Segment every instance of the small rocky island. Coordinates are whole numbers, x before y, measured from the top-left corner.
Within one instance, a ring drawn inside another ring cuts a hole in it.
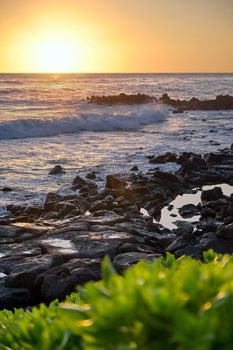
[[[93,171],[84,178],[77,175],[70,185],[74,195],[62,196],[56,193],[49,193],[42,207],[22,207],[14,205],[8,205],[9,216],[0,221],[0,308],[26,307],[43,302],[48,303],[57,298],[61,301],[79,285],[91,280],[99,280],[101,276],[101,261],[104,256],[109,256],[116,270],[120,273],[141,259],[152,260],[171,252],[177,257],[185,255],[201,260],[203,252],[211,248],[219,253],[233,253],[233,143],[230,148],[221,150],[217,153],[197,154],[186,152],[179,154],[168,153],[158,156],[148,155],[148,161],[152,168],[144,174],[135,165],[128,174],[107,174],[104,188],[100,188],[96,182],[96,175]],[[170,228],[160,223],[161,212],[165,206],[172,212],[171,202],[179,195],[196,193],[201,191],[200,202],[196,205],[188,203],[178,209],[182,219],[174,221],[174,227]],[[175,161],[180,168],[174,173],[160,171],[157,165]],[[60,166],[49,173],[54,176],[65,172]],[[232,191],[228,194],[223,194],[222,184],[228,184]],[[202,189],[206,185],[211,185],[210,189]]]
[[[187,110],[233,110],[233,96],[227,95],[218,95],[215,99],[211,99],[201,100],[195,97],[194,97],[189,100],[173,99],[166,93],[159,97],[152,96],[145,94],[130,94],[120,93],[119,95],[99,96],[91,96],[86,98],[89,103],[94,103],[100,105],[108,105],[131,104],[141,104],[148,103],[165,104],[170,106],[174,108],[174,113],[181,113]]]

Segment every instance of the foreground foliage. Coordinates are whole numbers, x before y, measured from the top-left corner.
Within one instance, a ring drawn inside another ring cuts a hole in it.
[[[142,262],[125,272],[124,277],[116,275],[107,258],[103,264],[103,281],[96,283],[88,283],[76,293],[67,298],[66,303],[61,305],[57,302],[53,302],[49,307],[42,305],[29,311],[17,310],[13,313],[7,310],[0,312],[0,350],[71,350],[75,349],[86,350],[135,350],[170,349],[189,350],[230,349],[233,342],[233,258],[227,255],[221,256],[209,251],[204,254],[204,263],[185,257],[176,260],[170,253],[165,260],[159,259],[151,263]]]

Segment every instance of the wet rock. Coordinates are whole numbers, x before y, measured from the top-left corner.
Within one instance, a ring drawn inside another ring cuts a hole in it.
[[[119,236],[116,235],[112,232],[110,237],[110,232],[106,230],[104,231],[101,230],[97,232],[95,231],[82,232],[68,231],[62,234],[54,234],[52,240],[49,236],[42,242],[45,247],[46,251],[51,254],[61,255],[65,261],[70,260],[76,258],[82,259],[87,258],[102,258],[106,255],[113,257],[116,255],[118,248],[124,241],[127,242],[132,241],[132,237],[126,234]]]
[[[146,260],[148,261],[153,260],[160,257],[162,255],[160,254],[148,254],[137,252],[128,252],[130,253],[125,253],[117,255],[114,259],[113,261],[113,265],[116,269],[116,270],[120,272],[125,269],[135,264],[139,261],[142,260]]]
[[[15,225],[0,225],[0,237],[3,238],[13,239],[14,241],[23,240],[26,235],[26,239],[36,237],[42,233],[38,230],[30,228],[17,226]]]
[[[63,265],[52,269],[45,273],[38,276],[37,283],[39,285],[41,285],[41,296],[47,303],[55,299],[63,300],[67,295],[76,290],[76,287],[85,283],[89,281],[95,281],[101,279],[101,261],[97,259],[74,259]]]
[[[91,206],[89,210],[92,213],[97,211],[104,210],[110,211],[115,207],[117,206],[116,202],[114,202],[115,198],[113,196],[109,195],[105,197],[104,200],[94,202]]]
[[[158,245],[164,250],[170,246],[177,238],[178,237],[174,234],[169,234],[171,235],[163,236],[158,240]]]
[[[178,113],[182,112],[185,110],[229,110],[233,109],[233,96],[227,95],[220,95],[215,98],[216,99],[202,100],[194,97],[189,100],[185,100],[175,99],[170,98],[166,92],[160,97],[158,98],[144,94],[139,94],[135,95],[131,94],[128,95],[124,93],[120,93],[119,95],[101,96],[91,96],[86,98],[89,103],[93,103],[101,105],[106,105],[129,104],[139,104],[153,102],[161,103],[169,105],[175,108],[175,112]]]
[[[133,95],[128,95],[124,93],[120,93],[119,95],[105,96],[95,96],[87,97],[87,101],[91,103],[93,103],[101,105],[110,104],[108,105],[117,104],[135,104],[135,103],[139,104],[148,103],[154,100],[155,98],[148,95],[142,94]]]
[[[129,243],[125,243],[123,244],[119,247],[118,252],[120,254],[131,252],[136,252],[138,251],[138,247],[137,244]]]
[[[199,171],[203,169],[206,169],[206,163],[202,156],[187,152],[184,152],[180,154],[178,160],[177,158],[177,163],[180,164],[181,164],[181,168],[179,171],[183,176],[187,174],[189,174],[188,175],[194,171]]]
[[[177,159],[175,154],[170,152],[168,152],[164,154],[156,157],[154,156],[150,157],[149,163],[158,164],[164,164],[170,162],[176,162]]]
[[[10,192],[14,190],[10,187],[4,187],[0,189],[2,190],[0,191],[5,192]]]
[[[91,225],[103,225],[112,226],[118,223],[120,223],[128,220],[127,219],[127,218],[117,214],[115,212],[111,211],[103,210],[99,210],[101,211],[96,211],[93,215],[86,218],[86,222]]]
[[[174,174],[166,172],[163,172],[158,170],[154,173],[153,180],[157,179],[155,178],[161,179],[165,181],[172,182],[172,183],[176,182],[180,182],[179,181],[178,177]]]
[[[217,200],[223,197],[223,193],[221,188],[219,187],[215,187],[215,188],[208,190],[206,190],[202,191],[201,196],[201,200],[204,201],[212,201]]]
[[[138,166],[134,165],[136,166],[134,166],[129,170],[134,171],[138,171],[139,170]]]
[[[25,214],[28,215],[29,215],[36,218],[40,216],[44,213],[44,208],[37,206],[30,206],[25,209]]]
[[[72,189],[74,190],[81,189],[82,187],[87,185],[89,183],[86,180],[78,175],[77,175],[73,181],[72,184]]]
[[[15,308],[20,308],[35,304],[35,300],[31,296],[30,291],[24,288],[16,288],[18,289],[12,288],[7,288],[0,284],[0,310],[3,309],[13,310]]]
[[[111,189],[124,189],[126,187],[128,183],[124,180],[119,177],[118,177],[115,175],[107,175],[106,178],[106,188]]]
[[[228,213],[229,217],[232,217],[233,219],[233,204],[230,203],[228,206]]]
[[[86,174],[86,178],[90,180],[95,180],[96,178],[96,174],[93,170],[91,173]]]
[[[216,223],[212,222],[209,222],[205,224],[202,228],[202,233],[214,232],[215,233],[217,232],[218,226]]]
[[[221,164],[224,160],[227,157],[223,154],[217,153],[208,153],[206,157],[206,160],[208,164]]]
[[[63,168],[59,165],[55,165],[57,166],[53,166],[55,167],[49,171],[49,175],[55,175],[62,174],[66,173]]]
[[[67,216],[68,215],[73,214],[73,216],[76,216],[80,214],[81,213],[77,204],[75,200],[71,201],[64,201],[57,203],[56,208],[56,209],[58,212],[58,216],[59,218],[63,218]]]
[[[47,211],[56,211],[57,203],[63,199],[64,198],[60,195],[55,193],[48,193],[45,200],[44,205],[44,209]]]
[[[18,244],[8,244],[0,245],[0,257],[16,256],[18,255],[22,257],[31,256],[41,255],[41,251],[40,247],[35,244],[31,243],[20,243]]]
[[[183,235],[184,236],[191,237],[194,230],[194,228],[192,224],[184,222],[180,221],[182,222],[176,222],[177,225],[179,225],[179,227],[173,231],[179,236]]]
[[[188,231],[184,231],[185,233],[178,237],[171,245],[167,247],[166,251],[168,251],[172,253],[176,253],[175,252],[187,247],[195,245],[197,242],[195,235],[192,233],[188,233]]]
[[[222,254],[233,254],[233,240],[226,240],[215,238],[213,237],[212,239],[208,239],[205,244],[205,250],[212,249],[216,252]]]
[[[19,255],[18,256],[2,257],[1,256],[0,263],[0,271],[5,274],[7,275],[11,273],[17,264],[21,263],[23,259],[23,257]]]
[[[168,152],[163,155],[158,156],[156,157],[154,156],[150,158],[149,163],[158,164],[164,164],[168,162],[176,162],[177,158],[175,154],[170,152]]]
[[[217,237],[225,240],[233,240],[233,223],[229,224],[225,226],[221,226],[218,230],[217,233]]]
[[[16,236],[20,234],[21,227],[20,229],[19,227],[12,225],[7,226],[5,225],[0,225],[0,236],[2,237],[9,238],[13,238],[13,240]]]
[[[208,207],[204,207],[201,211],[201,217],[204,218],[215,218],[216,216],[216,212],[212,209]]]
[[[193,204],[187,204],[185,205],[178,210],[181,216],[185,218],[189,218],[195,216],[195,215],[199,215],[200,213],[199,209]]]
[[[176,258],[181,258],[179,257],[186,255],[184,256],[189,256],[195,259],[202,259],[204,250],[205,250],[204,246],[200,244],[198,244],[191,246],[187,246],[176,251],[174,254]]]
[[[50,255],[39,256],[35,257],[25,258],[17,264],[11,272],[12,273],[5,278],[5,286],[8,288],[25,288],[31,291],[32,294],[37,295],[37,289],[35,284],[35,280],[38,275],[39,274],[49,269],[54,266],[62,264],[63,260],[61,256],[57,255],[58,256]]]

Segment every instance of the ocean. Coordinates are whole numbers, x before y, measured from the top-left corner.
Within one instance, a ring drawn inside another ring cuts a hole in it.
[[[214,151],[229,146],[233,141],[233,111],[187,111],[181,114],[173,114],[171,107],[152,104],[115,106],[99,106],[86,102],[85,97],[93,95],[112,95],[122,93],[130,94],[143,93],[158,97],[167,92],[171,98],[189,99],[194,96],[203,99],[213,98],[221,94],[233,94],[233,74],[36,74],[0,74],[0,188],[11,187],[11,192],[0,191],[0,213],[5,214],[7,203],[37,205],[42,203],[48,192],[71,193],[71,181],[77,174],[85,176],[90,171],[96,171],[100,187],[104,184],[106,173],[128,172],[135,164],[142,172],[152,168],[146,156],[153,154],[158,155],[168,151],[174,152],[189,151],[200,153]],[[56,164],[60,164],[67,172],[62,175],[52,176],[47,174]],[[172,171],[176,169],[174,163],[160,165],[163,170]]]

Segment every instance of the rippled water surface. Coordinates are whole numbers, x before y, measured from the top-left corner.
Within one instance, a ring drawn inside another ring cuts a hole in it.
[[[174,115],[169,107],[157,107],[153,104],[128,106],[97,106],[86,103],[83,99],[91,95],[127,93],[146,93],[157,97],[166,92],[173,98],[190,98],[194,96],[204,99],[213,98],[219,94],[233,94],[233,74],[122,74],[90,74],[78,75],[0,75],[0,188],[11,187],[13,191],[4,193],[0,191],[0,202],[3,212],[5,204],[12,202],[40,203],[48,191],[57,191],[69,193],[71,180],[78,173],[85,174],[91,170],[96,170],[100,183],[108,172],[129,171],[132,166],[137,165],[142,170],[152,168],[145,156],[149,154],[160,154],[167,151],[188,151],[203,152],[212,151],[229,146],[233,141],[233,111],[194,111]],[[59,176],[49,176],[48,172],[55,164],[60,164],[66,169],[66,174]],[[171,171],[172,165],[165,165]]]

